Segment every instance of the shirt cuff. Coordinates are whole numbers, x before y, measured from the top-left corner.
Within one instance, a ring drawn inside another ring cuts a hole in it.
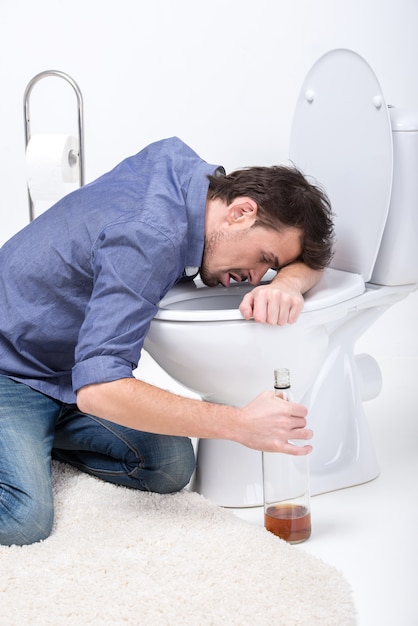
[[[97,356],[90,358],[78,363],[73,367],[72,374],[72,381],[73,391],[77,392],[80,388],[90,384],[95,384],[109,382],[124,378],[133,378],[132,372],[134,368],[131,363],[119,357],[105,355],[103,356]]]

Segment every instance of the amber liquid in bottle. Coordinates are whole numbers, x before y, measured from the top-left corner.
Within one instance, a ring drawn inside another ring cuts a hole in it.
[[[292,544],[303,542],[309,538],[311,534],[311,517],[310,513],[304,506],[288,503],[279,503],[269,507],[265,513],[264,525],[266,529],[281,538]]]

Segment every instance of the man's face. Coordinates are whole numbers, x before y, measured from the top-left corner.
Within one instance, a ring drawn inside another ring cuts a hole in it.
[[[205,284],[211,287],[220,284],[228,288],[231,279],[238,281],[248,280],[252,285],[258,285],[266,271],[271,268],[278,269],[296,260],[301,254],[301,232],[294,228],[287,228],[280,232],[259,226],[237,230],[233,229],[229,231],[221,228],[206,236],[202,265],[200,269],[200,277]]]

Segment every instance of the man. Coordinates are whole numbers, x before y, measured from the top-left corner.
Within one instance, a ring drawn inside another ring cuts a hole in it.
[[[279,272],[270,285],[257,287],[241,301],[242,316],[271,324],[294,323],[303,307],[303,293],[317,281],[331,254],[332,224],[328,199],[296,170],[287,168],[250,168],[226,176],[221,168],[206,163],[177,138],[154,143],[100,178],[63,199],[2,246],[0,258],[0,544],[27,544],[47,537],[52,527],[51,456],[103,479],[134,488],[164,493],[182,489],[191,477],[195,463],[190,437],[228,438],[255,449],[309,454],[311,446],[291,447],[289,438],[309,439],[313,434],[306,427],[306,408],[296,403],[285,403],[267,391],[242,408],[205,403],[177,396],[133,378],[132,371],[137,365],[145,337],[159,301],[177,281],[198,271],[208,286],[244,279],[256,286],[271,266]]]

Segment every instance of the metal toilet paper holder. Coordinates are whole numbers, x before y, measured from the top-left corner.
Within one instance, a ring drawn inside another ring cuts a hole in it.
[[[30,120],[30,95],[35,84],[44,78],[51,76],[62,78],[70,84],[76,95],[77,101],[78,123],[78,148],[79,152],[78,157],[79,177],[80,187],[84,186],[84,130],[83,107],[83,100],[81,90],[75,81],[68,75],[62,71],[54,70],[46,70],[34,76],[27,85],[24,95],[24,117],[25,139],[25,150],[31,137]],[[31,222],[34,218],[34,208],[32,199],[28,187],[29,215]],[[73,156],[77,159],[77,154]]]

